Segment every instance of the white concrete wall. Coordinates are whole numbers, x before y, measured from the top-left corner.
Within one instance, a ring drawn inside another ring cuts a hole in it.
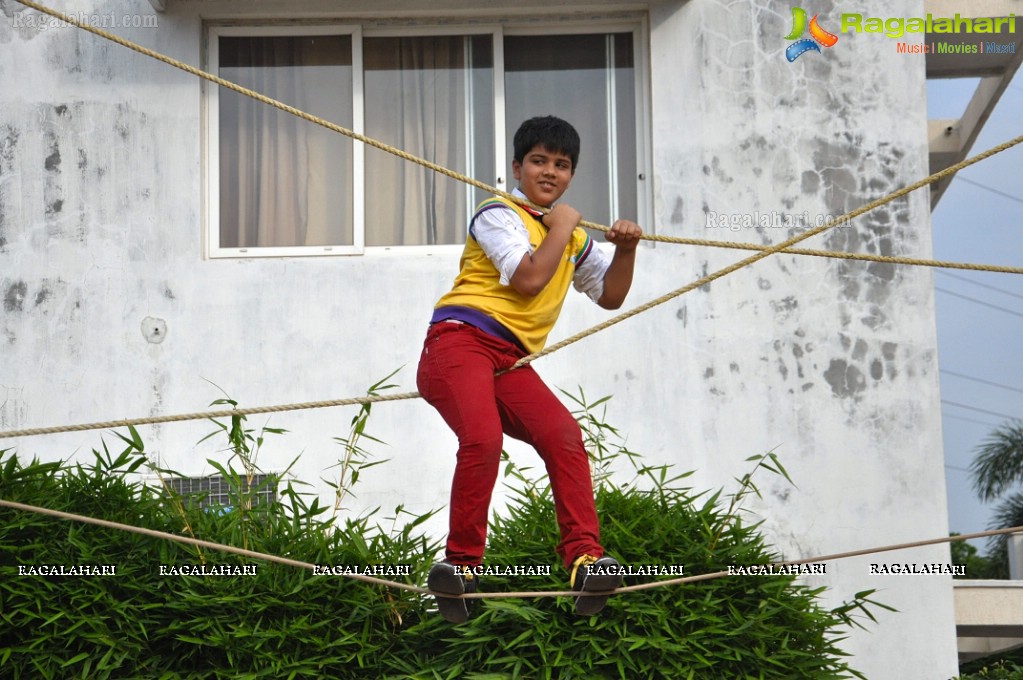
[[[411,390],[429,309],[454,276],[458,249],[429,256],[397,252],[338,258],[203,260],[201,193],[201,91],[198,79],[71,28],[14,29],[13,18],[26,10],[10,0],[0,0],[0,376],[0,430],[199,410],[221,395],[214,382],[246,406],[354,396],[399,366],[398,390]],[[695,487],[728,487],[750,467],[745,457],[774,449],[799,487],[763,475],[763,501],[750,503],[785,558],[798,558],[947,534],[931,277],[925,270],[786,256],[776,256],[537,362],[548,383],[595,397],[614,393],[609,418],[649,460],[696,470]],[[843,37],[835,49],[788,64],[782,55],[791,19],[787,2],[696,1],[658,4],[650,10],[654,204],[656,232],[775,243],[791,234],[783,229],[729,231],[706,228],[706,213],[841,213],[927,174],[923,61],[859,38]],[[946,547],[829,564],[830,604],[872,587],[898,614],[879,613],[880,623],[852,633],[846,645],[869,678],[945,678],[956,672],[951,584],[946,577],[881,577],[867,575],[870,561],[947,562]],[[445,504],[455,442],[437,414],[419,400],[375,406],[369,430],[390,445],[373,449],[393,462],[365,473],[356,507],[424,511]],[[292,430],[284,439],[271,438],[259,462],[277,470],[299,456],[294,472],[306,482],[329,476],[354,409],[334,409],[251,419]],[[809,245],[926,257],[931,252],[927,193],[918,193]],[[643,249],[630,307],[743,257],[737,252],[660,245]],[[192,64],[200,64],[201,14],[216,11],[216,2],[171,2],[157,29],[119,29],[118,33]],[[185,473],[204,473],[218,446],[194,444],[212,428],[200,422],[143,428],[149,452]],[[18,440],[19,453],[50,458],[82,454],[112,435],[86,433]],[[609,317],[578,295],[568,305],[553,341]],[[153,13],[147,1],[63,1],[65,11]],[[814,6],[833,29],[839,12],[866,11],[866,2]],[[149,342],[142,331],[146,319],[163,319],[168,332],[160,344]],[[921,15],[922,1],[886,3],[890,15]],[[540,464],[530,453],[512,446],[519,464]],[[274,3],[251,3],[264,16]]]
[[[695,383],[673,407],[687,421],[686,453],[713,486],[746,469],[743,457],[773,447],[799,488],[772,480],[758,506],[768,532],[787,556],[812,556],[947,534],[931,277],[929,270],[775,255],[686,299],[685,327],[675,330],[680,375]],[[834,48],[787,63],[781,53],[791,22],[789,3],[696,2],[653,11],[654,152],[657,175],[657,225],[672,233],[775,243],[792,234],[782,229],[735,233],[700,228],[704,212],[740,213],[772,211],[840,214],[928,174],[924,62],[896,54],[893,43],[844,35]],[[836,562],[827,569],[835,598],[876,587],[879,599],[899,609],[899,614],[880,613],[880,626],[851,636],[848,646],[869,678],[943,678],[954,674],[956,653],[949,577],[882,577],[868,575],[870,561],[948,562],[945,546]],[[927,192],[919,192],[807,244],[814,247],[927,257],[931,251]],[[738,258],[734,253],[686,250],[678,259],[686,270],[714,270]],[[877,10],[877,2],[814,4],[824,27],[838,31],[838,13]],[[922,15],[922,2],[885,3],[885,16]]]

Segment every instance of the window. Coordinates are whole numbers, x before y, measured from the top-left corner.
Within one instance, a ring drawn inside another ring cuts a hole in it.
[[[642,219],[645,163],[642,105],[637,66],[640,22],[605,29],[564,24],[543,35],[508,24],[467,29],[389,29],[373,26],[210,27],[209,69],[225,78],[410,153],[502,189],[510,189],[511,137],[521,121],[530,116],[552,114],[568,119],[579,130],[583,143],[578,174],[565,198],[590,220],[606,223],[619,216]],[[487,193],[226,89],[210,88],[208,96],[208,210],[209,252],[212,257],[353,254],[380,247],[461,245],[473,208]]]
[[[216,248],[244,253],[257,248],[354,246],[355,242],[355,144],[351,139],[230,90],[222,89],[216,98],[215,128],[220,142],[210,152],[215,153],[218,167],[216,188],[217,206]],[[354,126],[352,40],[350,35],[237,36],[229,34],[219,36],[216,42],[221,77],[348,128]]]
[[[202,508],[217,508],[229,511],[238,500],[238,494],[232,490],[230,483],[220,476],[195,477],[194,478],[166,477],[161,480],[171,492],[182,497],[188,506],[195,504]],[[252,506],[277,501],[276,476],[262,474],[254,474],[246,489],[240,489],[241,492],[251,491]]]

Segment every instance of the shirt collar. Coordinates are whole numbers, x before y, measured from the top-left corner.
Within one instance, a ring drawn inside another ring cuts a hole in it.
[[[542,223],[542,218],[545,213],[529,206],[520,204],[520,207],[535,218]],[[522,199],[529,200],[527,196],[517,187],[511,191],[512,195]]]

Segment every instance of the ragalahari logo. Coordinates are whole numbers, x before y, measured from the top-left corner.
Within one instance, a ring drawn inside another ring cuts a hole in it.
[[[820,46],[831,48],[839,41],[837,36],[825,30],[818,23],[816,15],[807,23],[807,13],[800,7],[791,8],[793,22],[791,31],[784,39],[789,40],[797,40],[786,48],[785,55],[790,63],[806,52],[811,51],[821,52]],[[807,30],[812,38],[800,38]]]

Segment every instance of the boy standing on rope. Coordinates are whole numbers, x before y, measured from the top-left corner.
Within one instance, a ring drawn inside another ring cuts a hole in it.
[[[620,308],[631,286],[636,250],[642,231],[636,223],[617,220],[605,236],[616,248],[609,259],[579,226],[581,214],[566,204],[553,205],[568,188],[577,166],[580,144],[578,132],[567,122],[551,116],[526,120],[514,136],[513,174],[519,185],[513,194],[550,209],[546,214],[498,197],[482,202],[473,216],[453,289],[438,300],[418,366],[417,388],[457,435],[459,445],[452,487],[446,559],[432,566],[427,583],[432,591],[457,595],[475,592],[478,580],[472,570],[482,563],[492,491],[498,476],[504,433],[531,444],[543,459],[550,480],[561,537],[557,551],[569,573],[573,591],[609,591],[622,584],[618,561],[603,555],[589,464],[577,421],[529,365],[500,374],[522,357],[542,349],[558,317],[570,284],[607,310]],[[439,612],[450,622],[461,623],[468,618],[468,599],[438,597]],[[600,612],[608,597],[583,596],[576,598],[575,611],[583,616]]]

